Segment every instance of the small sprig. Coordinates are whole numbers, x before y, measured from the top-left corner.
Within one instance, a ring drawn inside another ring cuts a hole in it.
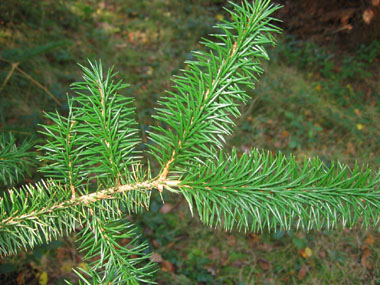
[[[11,134],[6,135],[2,133],[0,135],[0,183],[6,186],[10,186],[21,181],[25,176],[25,174],[30,175],[30,169],[36,165],[35,156],[31,149],[33,147],[33,143],[29,140],[25,140],[18,146],[16,142],[16,138]]]
[[[152,280],[153,275],[156,270],[155,264],[150,260],[151,254],[145,254],[149,247],[146,242],[140,242],[134,226],[126,220],[115,220],[110,222],[106,222],[95,217],[91,221],[91,225],[83,229],[79,234],[80,250],[86,252],[85,259],[90,261],[90,270],[79,268],[76,271],[83,284],[138,284],[142,282],[152,284],[156,284]],[[127,241],[127,245],[121,245],[121,241]]]
[[[132,118],[135,114],[135,108],[130,106],[134,99],[118,94],[119,91],[129,86],[121,81],[115,83],[112,78],[117,74],[112,72],[112,68],[108,70],[107,75],[104,77],[101,63],[90,63],[91,69],[82,66],[84,74],[84,81],[75,83],[71,86],[77,95],[74,100],[76,104],[75,110],[78,123],[78,132],[83,135],[78,142],[81,145],[86,145],[86,149],[82,154],[85,160],[83,166],[89,174],[93,175],[101,180],[102,184],[107,187],[114,185],[120,185],[125,182],[124,173],[133,165],[138,164],[141,157],[135,149],[136,145],[141,142],[136,126],[136,121]]]
[[[184,168],[193,162],[201,162],[215,156],[215,148],[222,148],[225,140],[225,136],[231,134],[234,124],[231,117],[240,117],[239,105],[246,103],[249,97],[243,87],[254,87],[252,80],[262,73],[261,60],[269,58],[264,48],[265,44],[274,44],[274,39],[272,33],[278,33],[279,29],[272,23],[275,19],[270,16],[281,6],[270,4],[269,0],[260,0],[250,4],[245,0],[242,6],[229,2],[235,9],[229,12],[232,19],[231,23],[225,20],[216,26],[220,30],[219,34],[212,35],[217,42],[206,39],[202,42],[209,51],[199,52],[194,52],[195,61],[188,61],[187,69],[183,70],[183,75],[175,77],[173,81],[175,92],[170,92],[159,101],[160,105],[154,118],[161,122],[162,126],[153,126],[149,136],[154,143],[149,145],[152,154],[162,166],[161,178],[166,178],[170,170],[185,172]]]
[[[376,226],[380,220],[380,172],[373,174],[372,169],[361,169],[357,166],[353,169],[337,163],[328,167],[318,159],[305,159],[302,165],[297,163],[294,157],[287,157],[280,153],[276,155],[253,149],[249,154],[245,153],[239,157],[235,149],[231,154],[224,154],[220,152],[219,158],[202,164],[194,164],[190,169],[179,186],[187,200],[192,212],[197,209],[202,222],[211,226],[222,226],[227,230],[235,229],[253,232],[279,230],[277,229],[289,230],[293,227],[307,231],[314,229],[332,229],[340,227],[352,227],[360,221],[363,227]]]
[[[35,247],[36,245],[51,241],[66,234],[73,232],[78,225],[85,225],[93,215],[106,220],[119,219],[126,214],[137,213],[149,207],[150,195],[150,190],[157,187],[157,181],[140,181],[91,193],[86,189],[80,188],[77,195],[73,200],[70,192],[66,190],[63,186],[52,181],[42,181],[34,185],[26,185],[19,189],[9,190],[0,200],[0,256],[15,254],[21,250]]]
[[[40,132],[48,138],[46,144],[38,147],[45,155],[39,156],[40,160],[44,160],[48,162],[40,168],[41,172],[68,187],[65,191],[70,191],[73,199],[75,199],[76,194],[75,190],[80,184],[84,182],[83,171],[79,166],[84,163],[83,150],[87,147],[88,143],[83,143],[83,139],[80,138],[86,135],[80,134],[78,130],[78,124],[76,120],[72,105],[72,101],[68,98],[69,110],[69,114],[67,118],[60,115],[58,112],[45,114],[46,118],[51,119],[52,124],[43,126],[44,129]]]

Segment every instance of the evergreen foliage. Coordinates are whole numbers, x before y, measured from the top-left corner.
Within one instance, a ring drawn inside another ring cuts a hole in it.
[[[373,177],[371,170],[357,167],[351,169],[338,163],[328,167],[318,159],[305,159],[303,163],[299,165],[293,156],[288,158],[280,153],[275,156],[271,154],[254,149],[249,153],[244,153],[240,158],[234,149],[231,155],[220,152],[219,158],[207,161],[204,165],[199,164],[189,168],[189,174],[183,178],[180,185],[191,209],[196,208],[203,223],[212,226],[223,225],[226,230],[238,229],[253,232],[278,229],[289,230],[293,227],[307,231],[314,229],[320,230],[336,228],[340,225],[346,227],[351,227],[360,221],[363,228],[378,224],[380,211],[379,196],[379,189],[380,173]]]
[[[174,90],[161,99],[155,117],[160,124],[151,128],[149,152],[162,167],[155,177],[149,167],[141,164],[142,153],[135,149],[140,141],[134,118],[135,114],[131,99],[118,93],[129,85],[113,81],[115,74],[110,70],[104,74],[101,63],[90,63],[90,68],[83,67],[83,82],[72,84],[77,96],[68,99],[69,115],[64,117],[57,113],[45,114],[54,124],[44,126],[41,132],[47,136],[47,143],[39,148],[43,154],[39,158],[46,163],[40,170],[49,178],[36,184],[10,190],[0,199],[0,254],[4,256],[47,242],[80,229],[78,243],[90,267],[75,270],[83,284],[135,284],[141,282],[153,282],[155,267],[151,261],[147,243],[141,242],[133,224],[126,220],[126,215],[148,210],[151,192],[155,190],[184,194],[192,212],[197,211],[202,222],[210,226],[222,226],[227,230],[258,231],[297,228],[305,230],[336,228],[340,225],[350,227],[360,222],[365,227],[378,225],[380,209],[379,190],[380,173],[356,166],[353,170],[338,163],[327,166],[318,159],[305,160],[303,164],[298,164],[294,157],[268,153],[254,149],[240,156],[235,149],[230,155],[222,150],[226,136],[232,132],[233,118],[239,117],[239,106],[249,99],[244,87],[254,87],[252,80],[262,73],[261,59],[269,59],[263,45],[274,44],[273,33],[279,32],[270,15],[280,7],[272,5],[269,0],[258,0],[251,4],[244,0],[241,6],[232,3],[231,22],[225,21],[217,25],[218,34],[213,35],[215,42],[205,38],[203,42],[209,52],[194,52],[195,61],[190,61],[181,76],[174,77]],[[29,164],[27,158],[21,165],[4,155],[0,163],[4,181],[13,181],[11,167],[19,172]],[[14,151],[19,158],[29,144]],[[129,241],[122,246],[122,240]]]
[[[0,134],[0,184],[7,186],[13,185],[18,182],[22,180],[26,174],[30,175],[30,168],[34,166],[35,162],[33,154],[30,150],[34,144],[29,140],[24,140],[19,147],[16,143],[16,138],[11,134],[8,135],[4,134]]]
[[[85,258],[90,260],[99,256],[101,257],[90,264],[91,272],[81,269],[82,272],[76,271],[80,277],[83,284],[133,284],[136,282],[149,282],[155,270],[153,261],[145,262],[147,256],[145,252],[149,248],[146,242],[141,243],[132,224],[122,220],[115,220],[108,223],[101,219],[95,218],[89,227],[85,227],[80,233],[81,250],[87,251]],[[122,246],[117,241],[123,239],[129,240],[128,245]],[[85,277],[91,275],[91,280]]]

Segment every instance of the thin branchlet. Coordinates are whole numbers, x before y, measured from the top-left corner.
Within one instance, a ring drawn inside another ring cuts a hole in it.
[[[38,216],[40,216],[64,209],[71,208],[81,204],[86,205],[104,200],[111,199],[115,199],[115,195],[124,193],[129,191],[138,190],[143,192],[148,191],[154,189],[163,189],[166,187],[174,188],[179,186],[182,181],[166,179],[168,180],[157,179],[150,181],[145,181],[122,185],[105,189],[92,193],[85,195],[78,196],[73,199],[67,200],[51,206],[47,207],[43,207],[37,211],[33,211],[23,215],[17,215],[17,212],[15,212],[8,217],[0,221],[0,229],[2,228],[9,227],[9,225],[15,225],[30,220],[38,219]]]
[[[162,166],[161,178],[166,178],[171,169],[177,170],[195,161],[202,161],[212,158],[215,153],[214,147],[221,148],[224,141],[224,136],[230,134],[233,123],[230,116],[236,116],[240,114],[237,108],[239,101],[245,103],[248,97],[240,86],[246,85],[252,87],[253,85],[249,78],[262,72],[259,59],[268,57],[261,44],[275,44],[269,33],[276,33],[280,30],[272,25],[270,15],[280,7],[269,5],[269,1],[258,1],[252,5],[247,3],[241,7],[234,4],[235,11],[229,11],[234,21],[221,23],[217,26],[226,34],[215,36],[221,43],[215,43],[207,39],[203,42],[210,51],[193,53],[197,61],[188,62],[188,70],[184,70],[183,75],[175,78],[174,82],[177,93],[169,92],[169,95],[162,100],[155,116],[157,120],[172,127],[168,130],[161,127],[154,127],[149,136],[156,144],[150,145],[152,154],[158,159]],[[236,30],[235,34],[229,30]],[[192,153],[197,153],[196,157]]]

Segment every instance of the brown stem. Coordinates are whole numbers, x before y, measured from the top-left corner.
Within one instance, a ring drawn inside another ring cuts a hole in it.
[[[114,195],[117,194],[122,193],[133,190],[140,189],[148,190],[153,189],[162,189],[165,187],[179,187],[181,181],[177,180],[163,180],[155,179],[157,180],[139,182],[137,183],[127,184],[116,187],[105,189],[100,191],[85,195],[80,196],[73,199],[67,200],[58,204],[35,211],[24,215],[9,217],[0,221],[0,228],[2,228],[19,223],[19,221],[26,220],[34,220],[38,219],[37,216],[44,215],[55,211],[72,207],[82,204],[88,205],[91,203],[105,199],[114,199]]]
[[[18,66],[20,63],[21,62],[16,62],[11,64],[11,69],[7,75],[0,88],[0,94],[1,92],[13,74],[15,70]]]
[[[25,76],[27,78],[34,84],[46,92],[59,106],[62,106],[62,104],[47,88],[37,81],[27,73],[21,69],[17,66],[16,65],[15,69]]]

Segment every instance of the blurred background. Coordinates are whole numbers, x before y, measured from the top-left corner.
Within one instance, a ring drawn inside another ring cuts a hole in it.
[[[0,4],[0,132],[12,132],[19,142],[29,138],[38,143],[43,143],[43,138],[38,132],[40,123],[48,124],[42,113],[57,110],[64,115],[68,110],[65,96],[72,96],[69,85],[81,79],[81,73],[77,63],[86,64],[87,59],[101,59],[106,68],[114,66],[119,78],[132,85],[123,94],[134,97],[143,139],[146,143],[146,132],[154,122],[151,118],[158,98],[171,88],[170,77],[184,67],[183,61],[192,59],[191,50],[202,49],[198,42],[212,31],[213,24],[229,15],[221,7],[230,7],[226,0],[38,0],[2,0]],[[277,48],[268,48],[272,60],[264,65],[265,73],[251,93],[253,100],[241,110],[243,115],[237,122],[236,132],[229,138],[228,147],[236,146],[241,153],[252,147],[295,154],[299,158],[318,156],[327,163],[338,160],[352,166],[356,162],[379,170],[380,161],[380,0],[284,0],[275,2],[285,6],[274,15],[283,21],[280,25],[284,31],[278,38]],[[380,282],[380,235],[377,230],[350,229],[326,232],[228,233],[202,226],[196,218],[192,218],[183,198],[168,196],[164,206],[158,196],[153,198],[150,212],[135,218],[144,237],[149,241],[159,268],[157,275],[160,284],[272,284],[292,283],[313,284],[374,284]],[[86,266],[75,248],[75,236],[70,236],[11,258],[0,260],[0,284],[64,284],[64,278],[76,282],[71,267]],[[22,183],[34,182],[41,178],[35,169]],[[2,192],[7,187],[0,185]]]

